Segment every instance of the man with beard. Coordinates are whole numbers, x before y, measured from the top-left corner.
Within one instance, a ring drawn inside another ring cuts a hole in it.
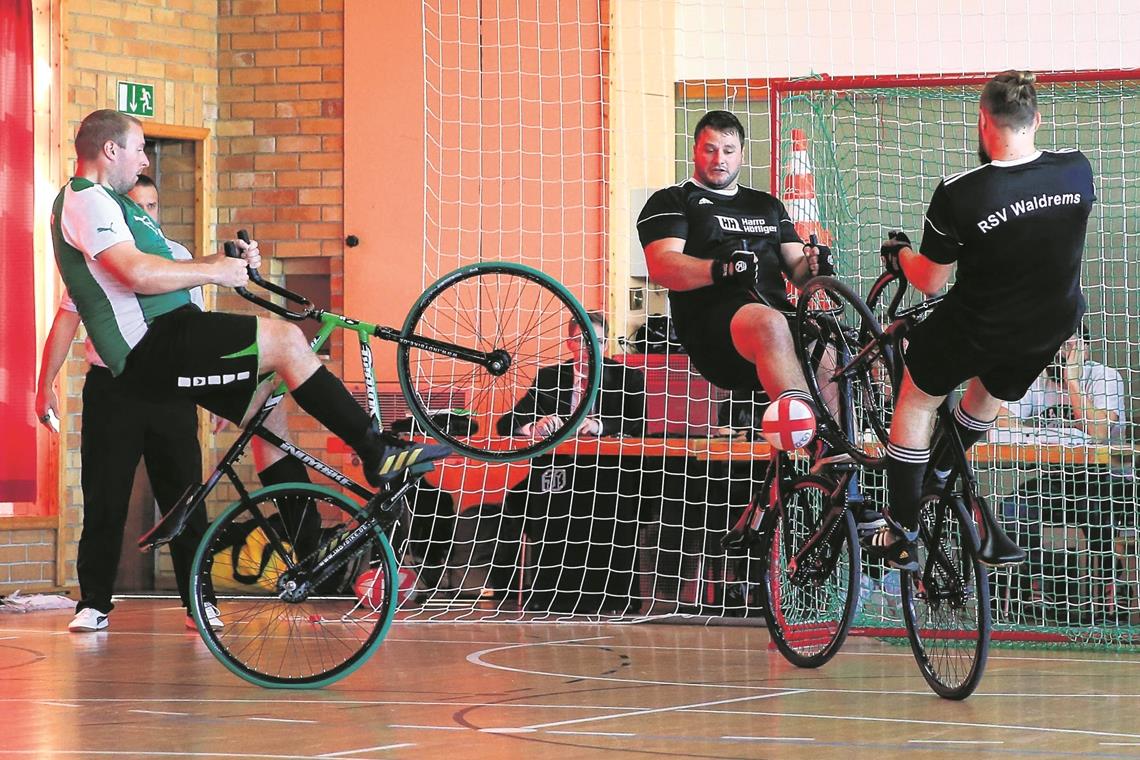
[[[1035,134],[1041,122],[1032,72],[1011,70],[997,75],[982,88],[978,119],[980,167],[941,180],[927,209],[920,251],[914,251],[906,234],[892,233],[881,249],[884,265],[929,295],[946,285],[955,262],[958,266],[956,281],[943,302],[911,332],[905,354],[906,367],[891,426],[887,465],[890,521],[871,538],[870,548],[895,568],[918,570],[914,545],[923,480],[930,457],[931,430],[936,409],[953,389],[968,380],[966,389],[954,412],[955,426],[967,447],[986,436],[1003,402],[1020,399],[1078,327],[1087,306],[1079,282],[1087,222],[1095,196],[1091,167],[1086,157],[1077,150],[1040,151],[1035,146]],[[932,478],[951,469],[949,451],[936,453]]]
[[[796,354],[786,314],[794,310],[787,299],[782,273],[799,286],[821,270],[830,275],[827,247],[803,244],[783,204],[774,196],[737,183],[743,163],[744,128],[736,116],[726,111],[710,111],[698,123],[694,132],[693,177],[651,195],[636,223],[651,281],[668,288],[672,318],[679,338],[696,369],[709,381],[724,389],[741,391],[764,390],[772,400],[782,395],[795,396],[812,405]]]

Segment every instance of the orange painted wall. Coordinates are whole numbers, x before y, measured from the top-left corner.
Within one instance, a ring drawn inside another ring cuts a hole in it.
[[[603,18],[577,18],[584,11],[556,3],[518,4],[465,1],[445,20],[402,4],[349,3],[345,10],[345,233],[359,236],[361,244],[345,251],[345,312],[355,317],[398,326],[426,284],[458,266],[486,259],[526,262],[558,278],[591,309],[605,306],[606,188]],[[376,357],[379,380],[394,381],[394,352],[382,349]],[[348,376],[361,376],[346,355]]]

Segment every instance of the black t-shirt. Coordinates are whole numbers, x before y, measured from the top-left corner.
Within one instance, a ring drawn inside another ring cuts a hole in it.
[[[650,196],[639,216],[637,227],[642,246],[664,238],[685,239],[684,253],[700,259],[728,259],[734,251],[747,250],[756,254],[758,261],[757,290],[773,305],[787,303],[783,277],[784,261],[779,249],[782,243],[802,243],[783,204],[770,194],[741,185],[730,195],[708,189],[689,179],[677,185],[662,189]],[[723,283],[687,291],[670,291],[671,312],[679,331],[701,318],[702,306],[723,296],[726,290],[738,290],[740,286],[734,283]]]
[[[956,281],[941,308],[950,309],[956,323],[989,349],[1025,352],[1047,349],[1075,332],[1087,306],[1080,288],[1080,271],[1088,217],[1095,198],[1091,166],[1079,150],[1043,151],[1018,161],[996,161],[944,179],[935,190],[925,220],[921,253],[939,264],[958,263]]]

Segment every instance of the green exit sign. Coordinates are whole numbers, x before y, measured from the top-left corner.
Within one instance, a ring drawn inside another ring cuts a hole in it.
[[[117,110],[131,115],[145,117],[153,117],[155,105],[154,90],[153,85],[130,82],[118,81],[118,87]]]

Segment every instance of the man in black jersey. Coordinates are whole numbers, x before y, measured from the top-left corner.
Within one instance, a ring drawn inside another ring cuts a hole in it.
[[[914,251],[905,235],[894,233],[881,249],[886,267],[902,272],[922,293],[933,294],[948,282],[953,265],[958,264],[956,281],[943,302],[911,332],[905,355],[906,368],[892,422],[887,463],[891,523],[873,536],[870,545],[894,567],[917,570],[914,548],[922,483],[930,456],[931,431],[937,407],[954,388],[969,381],[954,414],[956,427],[966,447],[981,439],[991,427],[1003,400],[1018,400],[1078,327],[1086,306],[1080,287],[1080,270],[1088,216],[1095,197],[1090,163],[1078,150],[1039,151],[1033,139],[1040,122],[1033,73],[1010,70],[996,76],[982,89],[978,119],[980,167],[944,178],[934,192],[926,216],[920,252]],[[950,454],[941,449],[934,455],[934,478],[950,470]]]
[[[764,390],[771,399],[792,394],[812,405],[796,355],[786,314],[794,309],[786,299],[783,272],[798,286],[819,272],[821,251],[826,262],[826,247],[803,245],[783,204],[772,195],[737,184],[743,161],[744,128],[735,115],[725,111],[710,111],[698,123],[694,132],[693,177],[652,194],[642,210],[637,225],[651,280],[669,289],[671,312],[678,337],[694,365],[711,383],[728,390]]]

